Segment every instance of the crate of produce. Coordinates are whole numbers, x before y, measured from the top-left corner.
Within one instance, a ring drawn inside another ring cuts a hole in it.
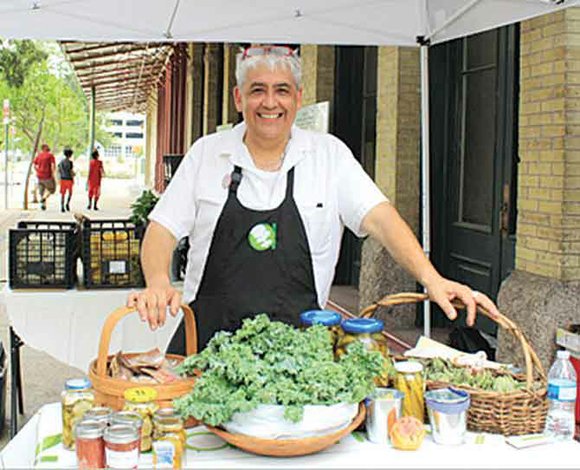
[[[80,232],[78,224],[74,222],[48,221],[22,221],[17,224],[17,228],[9,230],[9,284],[11,289],[32,288],[72,288],[77,280],[77,261],[80,251]]]
[[[547,393],[547,378],[540,360],[519,326],[502,314],[496,317],[478,304],[478,312],[492,319],[501,327],[505,329],[519,341],[525,360],[525,374],[515,374],[507,370],[490,371],[485,373],[466,367],[461,371],[455,370],[457,365],[444,363],[440,360],[436,359],[427,363],[427,389],[434,389],[452,386],[470,393],[471,403],[467,417],[467,426],[470,431],[485,432],[507,435],[518,435],[543,432],[548,408]],[[430,299],[426,294],[402,293],[388,296],[362,310],[360,317],[369,317],[375,314],[378,308],[383,307],[389,308],[398,305],[418,303]],[[455,299],[452,303],[456,308],[464,309],[465,305]]]
[[[140,264],[140,247],[142,236],[142,229],[129,220],[92,220],[85,218],[82,221],[82,245],[83,279],[86,288],[119,288],[144,287],[144,280]]]

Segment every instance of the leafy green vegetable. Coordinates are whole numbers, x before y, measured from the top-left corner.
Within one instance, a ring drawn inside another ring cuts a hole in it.
[[[290,325],[270,320],[266,314],[260,314],[253,318],[244,320],[241,328],[234,333],[220,332],[215,335],[201,353],[187,357],[180,367],[180,373],[192,376],[197,369],[203,373],[190,394],[175,400],[174,406],[183,417],[193,417],[213,426],[229,421],[234,413],[251,411],[261,404],[276,404],[285,406],[285,418],[296,423],[302,418],[304,405],[327,405],[346,402],[356,403],[361,401],[374,390],[374,378],[382,372],[385,361],[378,351],[367,351],[361,343],[356,342],[349,346],[347,353],[337,363],[334,358],[330,333],[324,326],[315,325],[305,330],[299,330]]]

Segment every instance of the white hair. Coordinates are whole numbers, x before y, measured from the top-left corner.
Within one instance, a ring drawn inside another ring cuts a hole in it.
[[[248,71],[261,66],[266,66],[269,70],[274,71],[280,69],[286,69],[291,72],[297,89],[300,89],[302,76],[301,61],[296,50],[291,54],[286,56],[282,56],[268,53],[254,56],[243,57],[243,52],[238,53],[236,57],[236,81],[239,88],[241,89],[247,77]]]

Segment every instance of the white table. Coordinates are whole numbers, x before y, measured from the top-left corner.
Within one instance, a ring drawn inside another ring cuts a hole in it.
[[[544,445],[526,449],[518,450],[506,444],[502,435],[484,435],[483,444],[477,444],[474,434],[468,433],[466,444],[459,446],[442,446],[435,444],[428,435],[420,449],[414,452],[396,450],[390,447],[373,444],[365,440],[360,441],[351,435],[321,453],[308,456],[289,458],[276,458],[256,456],[228,446],[217,450],[199,452],[187,450],[185,468],[393,468],[573,468],[577,469],[580,446],[576,441]],[[0,454],[0,463],[3,468],[33,468],[35,459],[35,449],[41,414],[45,411],[44,423],[49,417],[54,426],[47,430],[45,424],[43,431],[49,435],[61,432],[59,404],[48,404],[39,410]],[[43,468],[75,468],[74,454],[58,445],[46,452],[59,458],[57,462],[42,464]],[[205,447],[211,438],[215,447],[216,438],[195,436],[188,439],[188,443]],[[151,468],[151,454],[141,456],[140,468]],[[205,431],[202,426],[187,433]],[[206,440],[202,446],[198,439]]]
[[[5,305],[10,324],[11,342],[11,370],[13,382],[17,387],[12,387],[11,430],[14,436],[16,429],[16,398],[17,388],[20,397],[19,406],[22,414],[22,401],[20,371],[19,348],[22,343],[46,353],[65,364],[87,371],[91,361],[97,357],[98,347],[101,331],[106,318],[110,313],[126,304],[126,299],[131,290],[124,289],[66,290],[11,290],[6,286],[0,295],[0,301]],[[142,352],[156,347],[165,350],[181,318],[181,313],[176,317],[169,316],[165,326],[153,332],[148,328],[147,323],[141,322],[137,314],[129,315],[119,322],[111,337],[110,352],[125,351],[133,351]]]

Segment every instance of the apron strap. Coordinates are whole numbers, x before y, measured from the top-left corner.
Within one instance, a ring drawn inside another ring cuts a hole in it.
[[[293,195],[294,177],[294,171],[295,167],[293,167],[288,171],[287,178],[286,197],[287,201],[288,199],[292,199]]]
[[[237,194],[237,190],[241,181],[242,177],[241,167],[236,165],[234,168],[234,170],[231,175],[231,179],[229,187],[229,191],[230,193],[235,195]]]

